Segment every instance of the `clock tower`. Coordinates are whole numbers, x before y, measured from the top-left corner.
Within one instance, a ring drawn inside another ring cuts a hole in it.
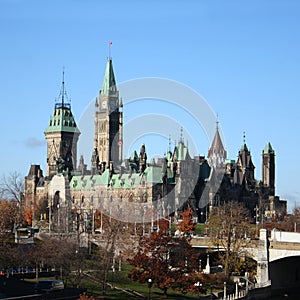
[[[44,133],[47,141],[47,176],[51,177],[59,173],[67,173],[68,175],[76,168],[77,150],[77,144],[80,133],[71,110],[71,105],[68,101],[65,89],[64,78],[64,72],[63,75],[62,88],[59,95],[60,101],[55,104],[54,111],[49,123],[49,124]]]
[[[92,156],[92,171],[96,172],[105,166],[109,166],[110,162],[112,162],[116,165],[120,164],[122,160],[123,137],[122,128],[123,122],[122,101],[119,97],[119,92],[116,85],[116,82],[111,58],[108,58],[104,75],[102,86],[99,95],[96,99],[95,106],[94,141],[94,152]]]

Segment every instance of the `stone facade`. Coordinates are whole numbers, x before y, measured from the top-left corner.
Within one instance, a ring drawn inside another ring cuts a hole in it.
[[[286,212],[286,203],[275,196],[275,153],[269,143],[263,151],[263,178],[261,182],[256,180],[254,176],[255,169],[250,152],[245,142],[239,152],[237,161],[228,160],[217,125],[215,137],[209,150],[207,158],[199,156],[191,157],[188,148],[181,137],[178,144],[162,158],[148,161],[146,147],[142,144],[139,155],[135,150],[131,157],[122,160],[123,136],[123,108],[117,87],[111,59],[108,59],[101,89],[95,103],[94,146],[91,145],[91,169],[89,170],[81,155],[77,168],[77,143],[80,133],[71,110],[71,105],[64,102],[64,81],[61,103],[55,104],[54,113],[45,132],[47,143],[47,173],[45,178],[39,165],[32,165],[25,179],[25,205],[39,211],[41,219],[45,218],[50,221],[49,230],[64,231],[72,231],[80,226],[85,230],[95,230],[94,215],[97,210],[107,215],[127,222],[136,223],[153,222],[157,219],[169,217],[178,218],[180,211],[188,207],[192,208],[198,221],[204,222],[209,212],[213,207],[232,200],[243,202],[255,217],[255,207],[260,211],[260,216],[273,217]]]

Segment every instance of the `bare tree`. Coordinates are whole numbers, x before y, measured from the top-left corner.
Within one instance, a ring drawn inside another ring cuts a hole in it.
[[[0,184],[0,197],[3,199],[11,200],[15,200],[19,202],[21,202],[22,193],[24,192],[24,180],[20,173],[16,172],[9,173],[9,175],[4,175],[1,177]]]
[[[250,243],[249,237],[254,234],[250,222],[250,215],[248,210],[241,204],[237,202],[230,202],[223,205],[224,206],[217,207],[212,211],[208,220],[208,223],[212,245],[221,250],[219,254],[220,260],[224,268],[225,276],[229,276],[234,271],[238,272],[238,267],[242,262],[244,257],[249,255],[245,249]]]

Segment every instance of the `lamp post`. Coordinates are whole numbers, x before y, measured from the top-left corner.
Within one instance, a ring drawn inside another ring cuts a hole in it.
[[[148,299],[150,300],[151,298],[151,288],[153,283],[151,278],[149,278],[148,281],[149,294]]]
[[[142,222],[142,236],[146,235],[145,234],[145,215],[147,207],[145,206],[143,206]]]
[[[194,285],[198,290],[199,294],[199,298],[200,298],[202,286],[202,285],[199,281],[194,284]]]
[[[57,224],[59,232],[60,230],[60,205],[58,202],[57,207],[58,220]]]
[[[203,272],[202,271],[202,262],[200,258],[199,260],[199,273]]]
[[[226,293],[226,282],[224,282],[224,300],[225,300],[227,296]]]
[[[48,214],[49,218],[49,236],[51,233],[51,221],[52,215],[51,217],[52,204],[51,200],[48,200],[49,216]]]

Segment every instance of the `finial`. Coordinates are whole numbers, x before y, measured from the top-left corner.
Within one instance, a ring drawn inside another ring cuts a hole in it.
[[[171,137],[169,134],[168,144],[169,148],[169,152],[171,152]]]
[[[64,107],[69,106],[71,101],[70,100],[68,97],[65,87],[65,67],[63,67],[62,70],[62,85],[59,94],[58,98],[55,102],[57,102],[56,104],[57,107]],[[68,102],[68,104],[64,103],[67,102]],[[61,101],[59,102],[56,101]]]
[[[64,101],[65,89],[64,84],[65,84],[64,80],[65,68],[63,65],[62,72],[62,107],[64,107]]]
[[[243,135],[243,142],[245,145],[246,141],[246,135],[244,130]]]
[[[180,132],[180,142],[183,143],[183,127],[181,127]]]
[[[217,131],[219,128],[219,118],[217,113],[216,129]]]

